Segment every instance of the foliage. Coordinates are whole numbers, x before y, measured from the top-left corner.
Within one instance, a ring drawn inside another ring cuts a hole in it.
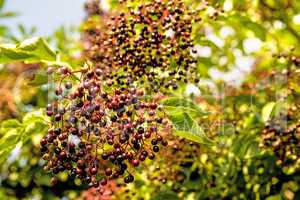
[[[169,199],[299,199],[300,142],[299,133],[299,83],[300,49],[299,18],[300,2],[295,0],[285,1],[262,0],[256,1],[241,0],[209,1],[196,1],[184,0],[181,7],[188,23],[193,27],[190,34],[192,46],[186,50],[168,54],[178,46],[189,44],[184,36],[177,41],[164,38],[158,47],[144,45],[149,37],[146,33],[138,40],[136,35],[141,34],[143,28],[148,27],[153,32],[149,18],[159,24],[158,33],[163,30],[172,35],[172,29],[179,31],[180,20],[166,29],[155,13],[160,7],[153,11],[147,8],[147,15],[131,12],[144,9],[139,5],[147,3],[150,8],[154,1],[108,1],[111,9],[103,11],[97,0],[87,2],[86,6],[87,18],[81,27],[82,38],[80,42],[74,40],[69,36],[73,33],[61,27],[50,39],[37,38],[22,40],[11,37],[7,27],[0,27],[0,62],[5,67],[0,70],[5,83],[16,81],[7,75],[10,66],[20,66],[24,69],[29,66],[36,65],[35,74],[25,88],[36,88],[36,92],[28,95],[29,100],[37,101],[29,112],[24,109],[25,105],[9,101],[5,103],[10,108],[17,104],[18,109],[14,108],[14,115],[7,114],[0,127],[0,157],[1,175],[1,183],[0,198],[40,198],[51,199],[65,194],[70,199],[77,198],[79,192],[87,186],[77,179],[73,180],[64,172],[55,175],[58,179],[58,186],[49,186],[50,176],[41,169],[44,162],[39,154],[40,146],[39,140],[47,134],[48,126],[57,126],[50,112],[48,118],[43,108],[46,104],[44,94],[49,92],[49,98],[67,107],[71,101],[52,95],[53,84],[71,82],[76,89],[86,80],[90,69],[100,69],[97,79],[101,86],[101,91],[105,91],[112,96],[116,89],[132,87],[142,88],[146,93],[145,102],[156,102],[158,106],[157,115],[163,115],[172,124],[158,129],[169,143],[154,160],[146,159],[142,166],[126,173],[134,175],[134,182],[127,185],[118,180],[108,180],[121,186],[114,190],[113,199],[148,199],[152,200]],[[142,59],[138,56],[149,58],[161,58],[166,64],[166,68],[155,68],[147,62],[137,65],[134,61]],[[188,73],[171,70],[185,68],[179,57],[194,66],[187,69]],[[147,22],[137,22],[132,27],[121,20],[123,15],[131,22],[140,18]],[[11,13],[3,13],[2,9],[4,1],[0,1],[0,17],[10,17]],[[25,37],[34,33],[21,26],[20,30]],[[172,0],[165,8],[165,14],[172,11]],[[30,160],[31,165],[25,166],[21,164],[23,159]],[[128,60],[121,58],[125,51],[129,51]],[[110,118],[116,111],[112,109],[105,116]],[[54,43],[55,49],[49,46],[48,42]],[[23,190],[27,191],[23,196],[18,193]],[[12,156],[19,149],[20,155]],[[7,87],[5,94],[13,89]],[[105,149],[114,149],[106,144]],[[135,70],[144,72],[136,75]],[[79,58],[74,56],[80,50]],[[188,26],[180,26],[188,31]],[[2,112],[7,112],[4,108],[0,106]],[[172,131],[171,135],[163,134],[168,132]],[[58,191],[52,193],[51,188]],[[48,145],[51,153],[53,148]],[[79,72],[81,76],[73,75]],[[57,190],[63,185],[63,190]],[[195,12],[188,12],[189,8]]]
[[[45,116],[43,116],[43,114],[41,110],[37,111],[35,111],[28,113],[23,117],[22,122],[17,121],[19,120],[14,119],[10,119],[6,120],[1,123],[0,131],[0,135],[2,136],[0,140],[0,162],[3,163],[7,158],[7,156],[10,152],[18,143],[23,144],[21,143],[26,143],[28,139],[29,139],[35,135],[45,131],[47,128],[47,120]]]

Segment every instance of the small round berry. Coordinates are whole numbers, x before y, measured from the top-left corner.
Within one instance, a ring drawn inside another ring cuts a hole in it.
[[[155,145],[154,147],[153,145],[153,151],[155,152],[159,152],[159,147]]]
[[[135,167],[137,167],[139,165],[139,161],[135,159],[131,161],[131,164]]]
[[[65,88],[67,89],[71,89],[72,87],[72,83],[68,81],[68,82],[65,83]]]
[[[90,169],[90,173],[93,175],[97,174],[98,169],[95,167],[94,167]]]
[[[112,169],[110,168],[106,168],[105,171],[106,176],[108,176],[112,175]]]
[[[61,87],[59,87],[55,89],[55,93],[57,96],[61,95],[63,91]]]
[[[109,156],[108,154],[104,152],[102,155],[102,158],[103,160],[107,160]]]
[[[138,133],[141,134],[145,133],[144,132],[144,128],[143,127],[139,127],[138,129]]]
[[[156,139],[152,139],[151,144],[153,145],[157,145],[157,143],[158,143]]]
[[[155,153],[154,155],[151,151],[151,153],[149,153],[148,157],[151,161],[152,160],[155,158]]]
[[[61,133],[61,129],[60,128],[56,128],[53,130],[54,134],[59,135]]]
[[[127,183],[125,184],[130,183],[134,181],[134,177],[130,174],[124,178],[124,183]]]
[[[43,147],[44,146],[47,144],[47,141],[44,137],[43,139],[41,139],[40,143]]]
[[[102,178],[100,181],[100,184],[103,186],[107,185],[107,179],[106,178]]]
[[[59,114],[56,114],[54,117],[55,121],[60,121],[62,118],[63,117]]]
[[[54,68],[52,67],[48,67],[47,70],[47,74],[50,75],[54,72]]]
[[[167,146],[168,144],[169,143],[165,140],[164,140],[160,143],[164,146]]]
[[[51,117],[49,116],[52,116],[54,114],[53,111],[48,111],[46,112],[47,116]]]

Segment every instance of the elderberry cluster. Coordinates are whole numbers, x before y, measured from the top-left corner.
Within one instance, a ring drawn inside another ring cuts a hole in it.
[[[192,23],[199,20],[195,15],[195,11],[191,11],[181,0],[177,0],[163,1],[158,0],[140,5],[136,8],[129,8],[128,13],[121,13],[106,20],[106,25],[103,20],[96,24],[88,23],[86,30],[86,40],[89,44],[86,53],[87,56],[103,74],[102,78],[112,85],[120,85],[124,84],[129,85],[136,83],[143,85],[147,91],[152,91],[156,92],[165,90],[170,88],[177,89],[178,82],[199,81],[197,74],[196,60],[191,54],[191,48],[193,45],[192,34]]]
[[[284,110],[282,107],[280,114],[278,114],[269,120],[265,126],[262,132],[261,143],[260,142],[261,147],[266,147],[272,149],[274,153],[278,160],[278,164],[282,166],[292,166],[296,168],[300,167],[300,128],[299,117],[300,115],[299,110],[300,106],[299,95],[297,91],[298,79],[299,73],[297,69],[297,63],[293,62],[297,60],[297,57],[288,55],[283,58],[288,58],[288,61],[292,61],[290,68],[280,73],[273,72],[274,76],[284,75],[284,77],[287,81],[284,84],[285,90],[281,94],[285,100],[285,105],[288,105]]]
[[[86,13],[90,16],[93,15],[103,15],[104,13],[104,12],[100,6],[101,4],[100,0],[88,0],[85,4],[84,6],[85,8]]]
[[[299,166],[300,162],[300,124],[294,123],[290,124],[287,124],[283,126],[282,126],[278,124],[267,124],[262,132],[262,141],[260,145],[263,147],[271,148],[278,159],[278,164],[282,166],[289,166],[294,165]]]
[[[109,179],[116,179],[122,176],[125,183],[129,183],[133,181],[134,177],[132,173],[133,168],[138,167],[141,163],[147,159],[151,160],[155,158],[155,154],[160,151],[161,145],[166,146],[168,142],[164,139],[167,132],[165,128],[168,124],[168,120],[164,118],[162,110],[158,103],[145,96],[143,89],[123,87],[117,88],[105,88],[101,83],[100,76],[96,68],[83,68],[79,71],[72,71],[64,67],[55,70],[51,68],[48,69],[49,74],[55,73],[63,75],[55,91],[57,98],[54,102],[48,104],[46,110],[47,114],[51,119],[50,127],[47,134],[41,141],[41,151],[46,162],[44,169],[54,175],[54,176],[60,172],[66,171],[72,178],[78,178],[91,186],[98,187],[106,184]],[[64,79],[74,76],[75,73],[80,73],[80,83],[76,85],[69,81],[63,81]],[[53,178],[51,183],[55,184],[57,178]]]
[[[300,65],[300,57],[299,55],[295,55],[292,53],[294,49],[292,49],[287,53],[285,52],[275,56],[279,59],[282,58],[288,61],[293,64],[297,67],[299,67]]]

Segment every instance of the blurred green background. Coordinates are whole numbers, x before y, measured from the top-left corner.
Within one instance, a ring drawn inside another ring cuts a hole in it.
[[[137,199],[168,200],[185,199],[189,200],[204,199],[266,199],[270,200],[291,199],[300,199],[299,187],[300,183],[300,148],[297,142],[300,131],[294,128],[300,126],[299,113],[300,15],[300,0],[234,0],[202,1],[184,0],[186,4],[193,8],[199,8],[202,20],[193,27],[195,42],[193,54],[198,60],[199,83],[182,85],[177,92],[179,96],[190,99],[210,114],[195,119],[209,137],[217,141],[217,145],[211,148],[178,137],[163,157],[149,164],[149,168],[140,168],[135,182],[125,187],[118,187],[118,183],[112,188],[113,194],[93,197],[92,191],[76,182],[67,179],[67,175],[62,172],[59,176],[59,184],[52,188],[49,183],[50,176],[43,171],[39,150],[39,139],[44,135],[47,128],[44,120],[42,111],[49,99],[54,98],[48,93],[53,89],[45,74],[46,64],[37,62],[29,64],[14,58],[7,64],[0,64],[0,194],[0,199]],[[0,35],[1,49],[5,43],[17,43],[34,36],[43,36],[51,48],[60,53],[60,61],[79,68],[84,63],[87,39],[86,32],[104,19],[103,14],[108,15],[122,12],[126,7],[113,0],[102,3],[96,0],[88,1],[55,1],[51,0],[37,1],[0,0]],[[146,1],[128,1],[132,6]],[[44,45],[36,41],[37,45]]]

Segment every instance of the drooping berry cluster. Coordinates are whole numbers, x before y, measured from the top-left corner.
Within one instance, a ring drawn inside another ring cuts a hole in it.
[[[104,13],[104,12],[101,7],[101,5],[100,7],[101,3],[100,0],[88,0],[85,4],[85,10],[88,16],[97,15],[103,15]]]
[[[131,8],[129,12],[110,17],[100,10],[98,0],[86,5],[89,15],[98,15],[102,17],[97,25],[93,24],[87,28],[85,34],[87,44],[86,55],[89,62],[79,70],[73,71],[65,67],[56,68],[50,67],[47,74],[59,78],[55,92],[57,99],[48,105],[46,111],[51,120],[50,127],[47,134],[41,141],[41,149],[45,162],[45,169],[54,175],[66,170],[69,175],[97,188],[101,185],[105,185],[109,179],[116,179],[122,175],[125,183],[129,183],[134,180],[132,169],[147,159],[153,160],[156,153],[160,151],[160,145],[166,146],[168,142],[165,137],[170,130],[168,123],[158,102],[153,100],[153,96],[148,97],[143,93],[163,92],[170,88],[176,89],[178,81],[188,82],[190,78],[197,82],[196,61],[191,55],[190,48],[193,44],[191,35],[193,22],[199,20],[194,17],[194,12],[189,10],[181,0],[173,0],[169,1],[153,1],[139,6],[135,9]],[[79,83],[71,80],[78,79]],[[57,182],[54,177],[52,183]]]
[[[292,48],[289,52],[285,52],[277,55],[275,55],[278,59],[282,58],[288,61],[293,64],[297,67],[299,67],[300,65],[300,56],[298,55],[293,54],[294,49]]]
[[[177,82],[181,81],[186,82],[199,80],[196,71],[196,60],[191,56],[190,49],[193,45],[193,41],[191,35],[193,22],[199,20],[195,16],[195,12],[189,10],[187,6],[181,0],[161,1],[156,0],[137,7],[136,9],[130,8],[128,13],[122,13],[116,16],[111,17],[105,25],[100,23],[88,26],[86,29],[86,37],[90,44],[87,49],[87,55],[99,69],[104,74],[103,78],[111,84],[119,85],[137,83],[145,85],[146,90],[156,92],[161,91],[165,88],[172,88],[176,89],[178,86]]]
[[[294,165],[299,166],[300,162],[300,124],[294,124],[294,123],[282,127],[282,126],[274,124],[267,125],[263,131],[262,132],[262,139],[261,146],[267,147],[272,149],[275,155],[278,159],[278,164],[282,166],[289,166]]]
[[[275,71],[271,74],[275,77],[279,77],[282,76],[283,78],[278,84],[283,85],[284,89],[282,89],[280,93],[282,101],[277,101],[284,105],[277,114],[270,119],[265,126],[261,134],[261,141],[260,146],[265,147],[272,149],[275,155],[278,159],[278,164],[281,166],[291,166],[295,168],[295,169],[300,167],[300,123],[299,119],[300,115],[299,111],[300,105],[298,90],[298,80],[299,73],[297,69],[297,63],[293,62],[297,60],[295,56],[290,56],[286,55],[285,58],[290,62],[290,66],[285,70],[284,70],[279,73]]]
[[[91,186],[105,185],[108,179],[115,179],[124,175],[124,183],[131,183],[134,179],[131,168],[138,166],[147,159],[153,160],[156,153],[160,151],[160,145],[167,146],[167,141],[163,138],[167,131],[163,128],[168,124],[168,120],[163,117],[163,113],[157,102],[146,97],[142,89],[122,87],[118,88],[106,88],[101,85],[100,79],[96,69],[87,69],[83,68],[80,72],[81,81],[75,88],[71,82],[66,81],[63,87],[60,83],[55,91],[58,99],[47,106],[47,114],[51,119],[50,127],[47,134],[41,141],[41,149],[43,158],[46,162],[45,169],[55,175],[60,172],[67,171],[69,175],[80,179]],[[67,77],[73,76],[75,72],[72,72],[66,68],[62,67],[56,71]],[[50,74],[54,69],[49,69]],[[52,182],[55,183],[55,177]]]

